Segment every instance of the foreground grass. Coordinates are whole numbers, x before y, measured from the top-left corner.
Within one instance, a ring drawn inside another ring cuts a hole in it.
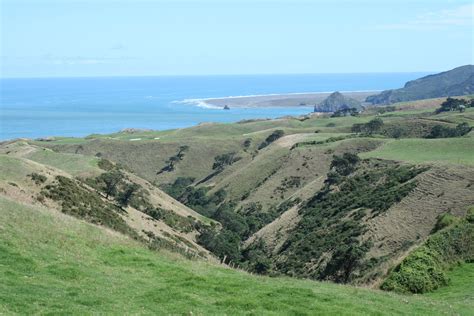
[[[451,283],[447,286],[439,289],[432,293],[428,293],[424,296],[439,300],[446,300],[446,301],[456,305],[458,312],[464,315],[472,315],[474,312],[474,263],[465,263],[457,266],[447,273]]]
[[[474,165],[474,137],[464,137],[460,138],[428,139],[410,139],[390,140],[386,141],[384,145],[373,151],[359,155],[364,158],[372,157],[377,158],[404,161],[415,163],[430,162],[469,165]]]
[[[367,315],[394,314],[431,315],[457,312],[457,294],[448,300],[442,295],[432,299],[420,296],[405,296],[339,285],[284,278],[255,277],[244,273],[200,262],[187,261],[171,254],[151,252],[136,242],[121,235],[98,228],[65,215],[38,208],[28,207],[0,197],[0,314],[20,313],[24,314],[41,313],[88,314],[92,313],[129,314],[231,314],[261,315],[266,314],[304,315],[311,314]]]

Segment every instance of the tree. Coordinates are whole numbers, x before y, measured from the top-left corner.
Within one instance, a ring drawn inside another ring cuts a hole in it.
[[[284,131],[282,130],[276,130],[271,134],[260,144],[258,148],[259,150],[264,148],[276,140],[280,138],[284,135]]]
[[[403,128],[402,128],[399,126],[395,126],[390,132],[390,136],[396,139],[399,139],[403,134]]]
[[[355,125],[354,123],[351,129],[352,132],[355,133],[363,133],[365,130],[365,125],[367,124],[357,123]]]
[[[468,123],[464,122],[465,123],[461,123],[456,126],[456,132],[457,136],[463,136],[469,133],[472,129]]]
[[[339,175],[346,176],[353,172],[355,168],[355,166],[360,160],[360,159],[356,154],[350,153],[345,153],[341,156],[334,155],[331,164],[331,169],[334,169]],[[333,175],[334,179],[338,178]]]
[[[130,202],[131,199],[135,193],[139,190],[139,186],[135,183],[129,184],[128,182],[125,186],[124,190],[119,193],[117,199],[117,200],[122,207],[127,207]]]
[[[378,132],[382,127],[384,123],[382,119],[378,118],[374,118],[366,124],[367,133],[370,134],[372,134]]]
[[[237,157],[235,152],[231,152],[225,154],[219,155],[215,157],[215,161],[212,167],[213,171],[214,170],[222,171],[226,166],[232,165],[235,162],[241,159],[240,157]]]
[[[350,281],[352,277],[352,273],[359,267],[362,265],[366,253],[370,248],[370,242],[366,242],[361,244],[355,239],[351,239],[344,244],[341,244],[334,252],[330,260],[321,274],[321,278],[332,278],[335,282],[342,283],[346,283]]]
[[[441,106],[436,111],[436,113],[447,112],[457,110],[459,110],[460,106],[466,106],[470,104],[463,99],[457,99],[449,97],[441,104]]]
[[[116,194],[118,185],[122,182],[123,178],[123,176],[121,172],[116,170],[113,170],[102,174],[97,178],[104,183],[104,191],[108,200],[109,196],[113,196]]]
[[[469,133],[472,129],[469,125],[469,124],[464,122],[459,124],[454,128],[448,127],[450,126],[435,125],[431,130],[430,134],[425,137],[427,138],[441,138],[458,137],[463,136]]]

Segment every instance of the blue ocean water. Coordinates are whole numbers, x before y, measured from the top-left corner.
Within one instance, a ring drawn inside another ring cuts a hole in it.
[[[400,87],[407,81],[427,74],[424,73],[378,73],[374,74],[326,74],[280,75],[200,76],[126,77],[17,79],[0,79],[0,140],[22,137],[31,138],[51,136],[84,136],[94,133],[110,133],[126,128],[147,128],[160,130],[192,126],[202,122],[231,122],[253,118],[272,118],[288,115],[299,115],[309,113],[312,108],[260,108],[232,109],[228,111],[200,107],[192,104],[179,102],[188,99],[194,99],[246,95],[278,94],[291,93],[341,91],[380,90]]]

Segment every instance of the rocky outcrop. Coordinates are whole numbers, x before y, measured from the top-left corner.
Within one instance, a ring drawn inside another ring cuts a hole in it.
[[[323,101],[319,104],[314,106],[314,112],[334,112],[339,110],[356,108],[354,109],[358,110],[362,109],[361,103],[354,99],[345,96],[339,92],[335,92],[330,95]]]

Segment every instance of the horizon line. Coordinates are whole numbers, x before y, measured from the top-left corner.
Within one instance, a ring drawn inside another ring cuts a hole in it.
[[[256,73],[234,74],[179,74],[175,75],[171,74],[143,75],[106,75],[76,76],[38,76],[24,77],[20,76],[8,77],[1,77],[0,75],[0,80],[21,79],[71,79],[82,78],[86,79],[99,78],[127,78],[134,77],[138,78],[149,77],[216,77],[223,76],[221,77],[230,76],[275,76],[298,75],[327,75],[362,74],[399,74],[422,73],[437,73],[442,72],[447,70],[433,70],[429,71],[392,71],[394,72],[386,71],[362,72],[327,72],[291,73]]]

